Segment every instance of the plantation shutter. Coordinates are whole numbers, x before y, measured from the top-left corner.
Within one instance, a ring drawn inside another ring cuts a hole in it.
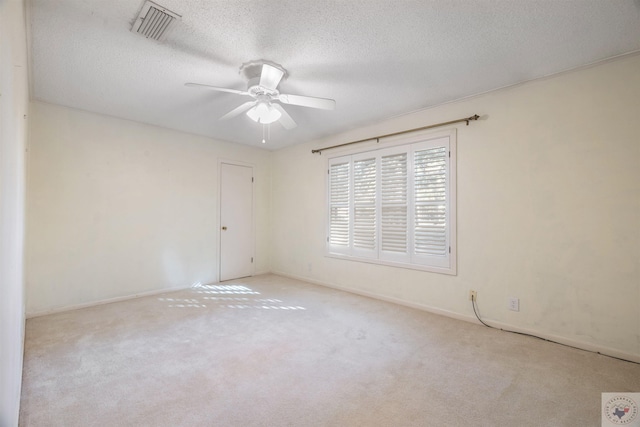
[[[448,233],[449,225],[449,159],[448,138],[419,145],[414,149],[413,156],[414,240],[413,254],[416,261],[436,266],[448,266],[449,244],[449,237]]]
[[[377,175],[377,161],[376,156],[370,157],[359,159],[354,157],[353,166],[353,199],[354,203],[353,212],[353,232],[352,236],[353,248],[353,254],[360,256],[374,256],[377,252],[377,215],[376,211]]]
[[[386,154],[381,157],[380,177],[381,183],[381,197],[380,220],[381,224],[380,249],[380,257],[383,259],[403,261],[408,261],[408,175],[407,151],[405,147],[404,152]],[[392,150],[384,150],[387,152]]]
[[[338,257],[456,275],[455,173],[455,132],[427,139],[415,135],[407,143],[329,159],[328,186],[327,252]]]
[[[340,158],[338,159],[333,159],[329,166],[329,216],[328,245],[333,252],[348,253],[350,248],[350,183],[351,179],[349,158]]]

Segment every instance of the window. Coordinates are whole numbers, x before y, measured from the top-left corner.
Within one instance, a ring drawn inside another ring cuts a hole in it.
[[[330,158],[328,162],[328,198],[327,253],[330,256],[451,274],[456,274],[455,225],[455,131],[435,136],[414,135],[403,138],[387,148]]]

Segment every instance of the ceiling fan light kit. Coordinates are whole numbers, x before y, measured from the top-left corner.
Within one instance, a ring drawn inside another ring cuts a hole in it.
[[[231,119],[243,113],[256,122],[264,125],[273,123],[277,121],[287,130],[294,129],[297,125],[280,103],[291,105],[328,110],[335,110],[335,100],[331,99],[289,94],[281,94],[277,87],[287,75],[287,71],[280,65],[267,61],[254,61],[243,64],[240,68],[240,72],[247,80],[247,90],[243,91],[196,83],[186,83],[185,86],[205,88],[216,91],[225,92],[253,98],[255,100],[246,102],[232,110],[219,119],[226,120]]]
[[[271,105],[271,103],[264,101],[259,101],[254,107],[247,111],[247,116],[256,122],[263,124],[268,124],[272,123],[276,121],[281,117],[281,113]]]

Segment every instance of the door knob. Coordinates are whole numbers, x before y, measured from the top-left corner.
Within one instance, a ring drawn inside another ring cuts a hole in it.
[[[224,225],[222,228],[223,231],[226,231],[227,229],[226,225],[225,227]]]

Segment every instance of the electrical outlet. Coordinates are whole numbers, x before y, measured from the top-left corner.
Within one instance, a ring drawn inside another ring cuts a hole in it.
[[[514,311],[518,312],[519,310],[519,300],[518,298],[510,297],[508,299],[508,309]]]
[[[478,300],[477,299],[477,292],[474,290],[470,290],[469,293],[469,300],[474,301]]]

